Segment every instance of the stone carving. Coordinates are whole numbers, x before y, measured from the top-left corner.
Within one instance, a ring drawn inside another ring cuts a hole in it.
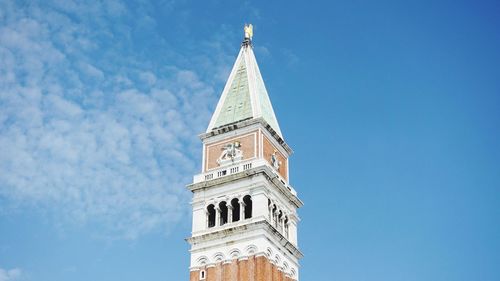
[[[274,168],[279,171],[279,169],[281,165],[281,161],[278,160],[277,155],[277,150],[274,150],[274,152],[271,156],[271,163]]]
[[[244,28],[245,38],[248,39],[252,39],[253,35],[253,25],[251,24],[245,24]]]
[[[243,153],[241,149],[241,144],[239,141],[235,141],[235,142],[227,144],[222,147],[222,152],[220,156],[217,160],[217,162],[220,166],[242,160],[243,156]]]

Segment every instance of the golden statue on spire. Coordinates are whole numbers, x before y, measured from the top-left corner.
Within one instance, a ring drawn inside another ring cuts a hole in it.
[[[245,39],[249,39],[251,40],[253,36],[253,25],[251,24],[245,24],[244,29],[245,35]]]

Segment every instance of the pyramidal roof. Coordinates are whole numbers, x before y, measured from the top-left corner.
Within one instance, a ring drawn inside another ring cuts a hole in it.
[[[251,42],[251,38],[246,38],[243,43],[237,58],[225,86],[209,125],[207,129],[207,133],[216,128],[247,119],[262,117],[281,137],[283,137],[263,80],[254,54]]]

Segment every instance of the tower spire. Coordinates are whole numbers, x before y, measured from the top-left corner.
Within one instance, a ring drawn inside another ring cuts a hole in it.
[[[259,119],[265,121],[282,139],[283,137],[261,74],[252,48],[253,26],[247,23],[244,28],[244,39],[239,53],[228,79],[206,132],[208,133],[215,129],[231,124],[250,119]]]

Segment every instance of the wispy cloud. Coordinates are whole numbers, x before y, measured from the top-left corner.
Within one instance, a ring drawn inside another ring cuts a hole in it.
[[[251,1],[244,1],[241,6],[241,9],[246,12],[247,16],[249,16],[252,20],[256,20],[261,19],[261,14],[259,9],[252,5]]]
[[[283,49],[282,52],[285,60],[289,67],[290,66],[296,66],[300,61],[299,57],[293,52],[291,50],[287,49]]]
[[[196,70],[179,68],[167,63],[168,67],[157,65],[134,52],[132,29],[145,28],[142,19],[153,21],[143,9],[131,9],[121,1],[98,1],[91,5],[76,1],[19,2],[6,0],[0,4],[0,121],[0,197],[4,197],[8,203],[0,208],[42,208],[52,214],[55,220],[82,225],[98,222],[103,228],[101,234],[133,239],[144,233],[160,229],[167,231],[171,225],[187,214],[189,195],[183,188],[196,171],[199,149],[196,135],[204,130],[214,99],[213,87]],[[117,18],[138,18],[136,26],[130,26],[119,20],[113,22],[108,19]]]
[[[22,271],[20,269],[16,268],[8,270],[1,268],[0,269],[0,281],[11,281],[18,280],[21,276]]]

